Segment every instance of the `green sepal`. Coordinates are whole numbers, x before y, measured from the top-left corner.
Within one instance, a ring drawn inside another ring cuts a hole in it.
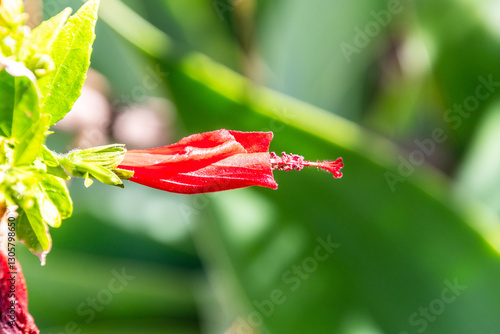
[[[116,168],[122,161],[126,151],[124,145],[120,144],[113,144],[104,146],[96,147],[83,150],[75,150],[64,156],[58,158],[59,162],[71,176],[81,177],[86,179],[85,184],[88,188],[92,183],[91,178],[94,178],[105,184],[121,187],[123,188],[123,183],[119,175],[115,173]]]
[[[127,170],[114,168],[113,171],[120,179],[125,180],[129,179],[134,175],[134,171]]]
[[[75,176],[80,177],[84,177],[86,180],[86,187],[89,187],[92,183],[90,177],[94,178],[105,184],[116,186],[123,188],[123,183],[119,177],[112,171],[96,163],[79,162],[73,166],[73,170],[69,173]]]

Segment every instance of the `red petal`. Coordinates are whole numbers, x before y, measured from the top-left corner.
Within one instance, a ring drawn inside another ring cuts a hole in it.
[[[148,186],[172,192],[188,194],[226,190],[255,185],[268,187],[276,189],[277,185],[273,177],[268,149],[272,136],[272,132],[243,132],[223,130],[198,134],[184,138],[175,144],[158,148],[146,150],[132,150],[127,152],[119,168],[135,171],[134,176],[129,180]]]
[[[183,138],[174,144],[156,148],[141,150],[133,150],[133,152],[140,153],[154,154],[165,155],[170,155],[181,154],[185,153],[185,148],[187,147],[208,148],[215,147],[229,141],[234,141],[234,137],[228,130],[223,129],[215,131],[195,134]]]
[[[28,311],[27,289],[21,267],[14,258],[15,263],[9,263],[7,254],[4,250],[0,250],[0,312],[1,316],[0,323],[0,332],[8,334],[37,334],[39,331]]]
[[[230,134],[234,136],[235,140],[241,144],[245,149],[249,153],[258,153],[269,152],[270,143],[273,137],[273,132],[249,132],[229,131]]]
[[[131,181],[151,187],[171,192],[187,194],[203,193],[227,190],[250,186],[261,186],[276,189],[278,185],[274,180],[268,153],[253,153],[251,154],[238,154],[227,158],[202,168],[185,173],[170,170],[165,168],[152,167],[144,168],[135,168],[135,173]]]

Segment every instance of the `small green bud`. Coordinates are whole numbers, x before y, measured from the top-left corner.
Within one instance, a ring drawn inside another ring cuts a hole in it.
[[[63,156],[58,157],[59,162],[67,171],[70,175],[85,178],[85,186],[88,187],[92,184],[92,177],[105,184],[123,187],[123,183],[120,177],[128,175],[115,168],[120,164],[124,157],[126,150],[123,144],[113,144],[111,145],[96,147],[83,150],[75,150]]]

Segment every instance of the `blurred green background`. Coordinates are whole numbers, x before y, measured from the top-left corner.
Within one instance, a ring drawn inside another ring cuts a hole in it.
[[[495,0],[387,1],[361,0],[183,0],[102,0],[89,80],[79,103],[49,138],[48,147],[63,152],[80,147],[123,141],[130,148],[162,146],[189,134],[222,128],[251,131],[274,131],[271,150],[298,153],[311,160],[345,158],[344,177],[338,181],[316,170],[275,174],[279,190],[250,188],[206,195],[186,196],[166,193],[127,182],[125,190],[96,184],[85,190],[82,180],[72,180],[71,189],[76,213],[58,229],[51,229],[53,248],[44,267],[23,247],[18,247],[29,289],[30,309],[42,333],[336,333],[341,334],[500,333],[500,186],[500,130],[500,4]],[[68,6],[79,8],[79,0],[44,0],[43,17],[48,18]]]

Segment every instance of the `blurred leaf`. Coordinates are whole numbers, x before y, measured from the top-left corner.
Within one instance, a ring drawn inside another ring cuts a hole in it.
[[[189,45],[193,50],[201,52],[222,63],[231,68],[236,69],[240,68],[241,52],[237,47],[236,41],[230,35],[224,25],[224,21],[217,10],[216,5],[221,0],[211,1],[185,0],[184,1],[168,0],[163,0],[159,6],[157,2],[148,2],[151,14],[151,22],[168,31],[171,37],[176,38],[176,41]],[[186,20],[186,13],[189,13],[190,19]],[[155,7],[159,7],[155,11]]]
[[[383,25],[377,23],[372,13],[388,12],[390,1],[356,0],[321,0],[309,1],[292,0],[270,2],[260,16],[258,41],[262,56],[266,65],[266,85],[276,90],[354,121],[358,120],[364,111],[368,101],[366,91],[370,90],[377,78],[376,74],[372,75],[372,65],[385,47],[393,24],[401,14],[388,14],[387,24]],[[365,34],[368,24],[373,28],[373,23],[378,24],[376,33]],[[410,6],[408,2],[392,1],[402,8]],[[350,47],[357,51],[351,54],[344,49]]]
[[[97,17],[98,0],[90,0],[79,9],[77,13],[70,17],[68,21],[53,43],[52,52],[52,56],[56,69],[40,79],[40,85],[42,93],[41,106],[41,112],[52,115],[51,126],[64,117],[71,109],[74,103],[81,93],[81,89],[85,80],[87,71],[90,64],[90,57],[92,49],[92,44],[95,37],[94,29]]]
[[[319,332],[340,326],[345,310],[339,311],[339,300],[345,300],[353,310],[365,310],[384,332],[397,332],[415,325],[408,318],[420,307],[439,297],[445,281],[456,279],[489,307],[479,307],[472,298],[461,298],[440,318],[432,324],[434,332],[467,333],[478,326],[492,330],[500,325],[492,310],[500,307],[500,290],[492,277],[500,276],[500,260],[490,244],[500,249],[493,235],[483,233],[479,227],[489,222],[469,220],[463,210],[451,209],[445,180],[433,172],[417,171],[409,177],[403,177],[395,148],[387,142],[366,133],[354,125],[314,107],[265,89],[254,87],[225,68],[201,56],[192,55],[177,67],[168,65],[170,89],[190,131],[197,132],[202,129],[225,128],[248,130],[266,129],[279,116],[278,107],[287,110],[287,117],[281,118],[285,128],[276,134],[272,144],[278,151],[301,147],[309,155],[314,156],[342,156],[345,162],[344,179],[325,182],[326,175],[312,171],[294,175],[278,175],[280,190],[265,195],[280,209],[271,224],[280,226],[256,239],[252,248],[241,248],[232,236],[213,224],[233,224],[239,220],[235,217],[226,221],[215,215],[206,228],[213,226],[214,231],[203,230],[203,235],[214,235],[214,239],[204,239],[206,256],[212,255],[213,266],[226,268],[231,277],[219,279],[237,282],[249,303],[266,299],[275,288],[287,292],[288,301],[262,323],[273,332],[307,332],[314,328]],[[318,238],[329,238],[342,245],[329,262],[322,265],[314,279],[298,279],[302,288],[293,294],[289,280],[282,277],[294,263],[303,263],[316,248]],[[289,229],[297,229],[298,240],[290,239],[288,245],[302,245],[287,259],[284,253],[266,250]],[[267,259],[276,269],[266,271],[267,279],[263,279],[264,271],[249,272],[250,267],[265,268],[258,264],[259,259]],[[475,309],[473,317],[459,317],[464,311]],[[229,309],[239,308],[233,298],[227,301]],[[390,172],[398,181],[392,184],[386,173]],[[360,295],[345,295],[350,291],[358,291]],[[213,249],[214,242],[220,244],[222,248]],[[313,306],[303,310],[303,304]],[[456,255],[467,254],[467,258]]]
[[[470,137],[483,114],[500,95],[498,88],[498,83],[500,79],[500,69],[492,64],[496,64],[500,53],[500,45],[497,32],[496,1],[455,1],[451,0],[439,1],[426,0],[415,2],[420,29],[426,32],[425,38],[427,49],[431,55],[433,74],[439,96],[433,109],[437,112],[445,128],[449,129],[450,143],[458,153],[462,153],[468,145]],[[450,24],[456,28],[450,33]]]
[[[191,200],[189,196],[181,196],[149,188],[130,182],[125,182],[125,190],[97,183],[90,189],[85,189],[80,182],[73,182],[71,192],[75,205],[75,214],[81,217],[82,214],[93,214],[90,218],[79,218],[78,223],[89,227],[89,220],[102,221],[115,228],[105,233],[101,223],[93,223],[101,227],[102,233],[96,241],[100,244],[98,248],[105,248],[105,254],[133,256],[133,258],[142,259],[141,253],[135,253],[135,248],[148,247],[140,252],[148,252],[148,261],[172,261],[182,254],[184,258],[183,263],[190,262],[189,266],[199,267],[195,250],[190,237],[189,215],[185,215],[181,208],[187,207]],[[134,241],[134,249],[129,248],[128,243],[120,247],[107,240],[117,234],[116,229],[140,239]],[[162,255],[162,250],[166,247],[177,250],[178,255],[170,254],[166,257]],[[68,231],[68,226],[56,232]],[[71,237],[76,238],[80,233],[75,232]]]
[[[468,196],[472,196],[478,198],[498,215],[500,215],[500,153],[498,149],[498,144],[500,141],[500,132],[498,131],[500,126],[500,104],[498,101],[490,107],[479,125],[475,136],[470,139],[471,143],[457,174],[457,189]]]
[[[176,328],[176,324],[191,328],[196,314],[195,295],[198,273],[170,268],[145,261],[130,260],[119,256],[115,257],[97,256],[55,247],[51,256],[49,265],[43,268],[23,249],[19,249],[19,259],[22,263],[30,295],[30,310],[42,330],[57,333],[69,322],[75,323],[84,332],[93,332],[94,329],[103,331],[106,326],[111,334],[116,330],[116,319],[120,319],[122,325],[128,324],[130,331],[135,330],[136,333],[148,333],[150,327]],[[78,237],[85,239],[87,246],[92,245],[92,236],[96,231],[87,230],[84,234],[80,233]],[[63,326],[57,332],[55,326]],[[141,330],[140,326],[145,326],[145,331]],[[86,231],[81,226],[79,231]],[[123,240],[130,242],[130,238]]]

